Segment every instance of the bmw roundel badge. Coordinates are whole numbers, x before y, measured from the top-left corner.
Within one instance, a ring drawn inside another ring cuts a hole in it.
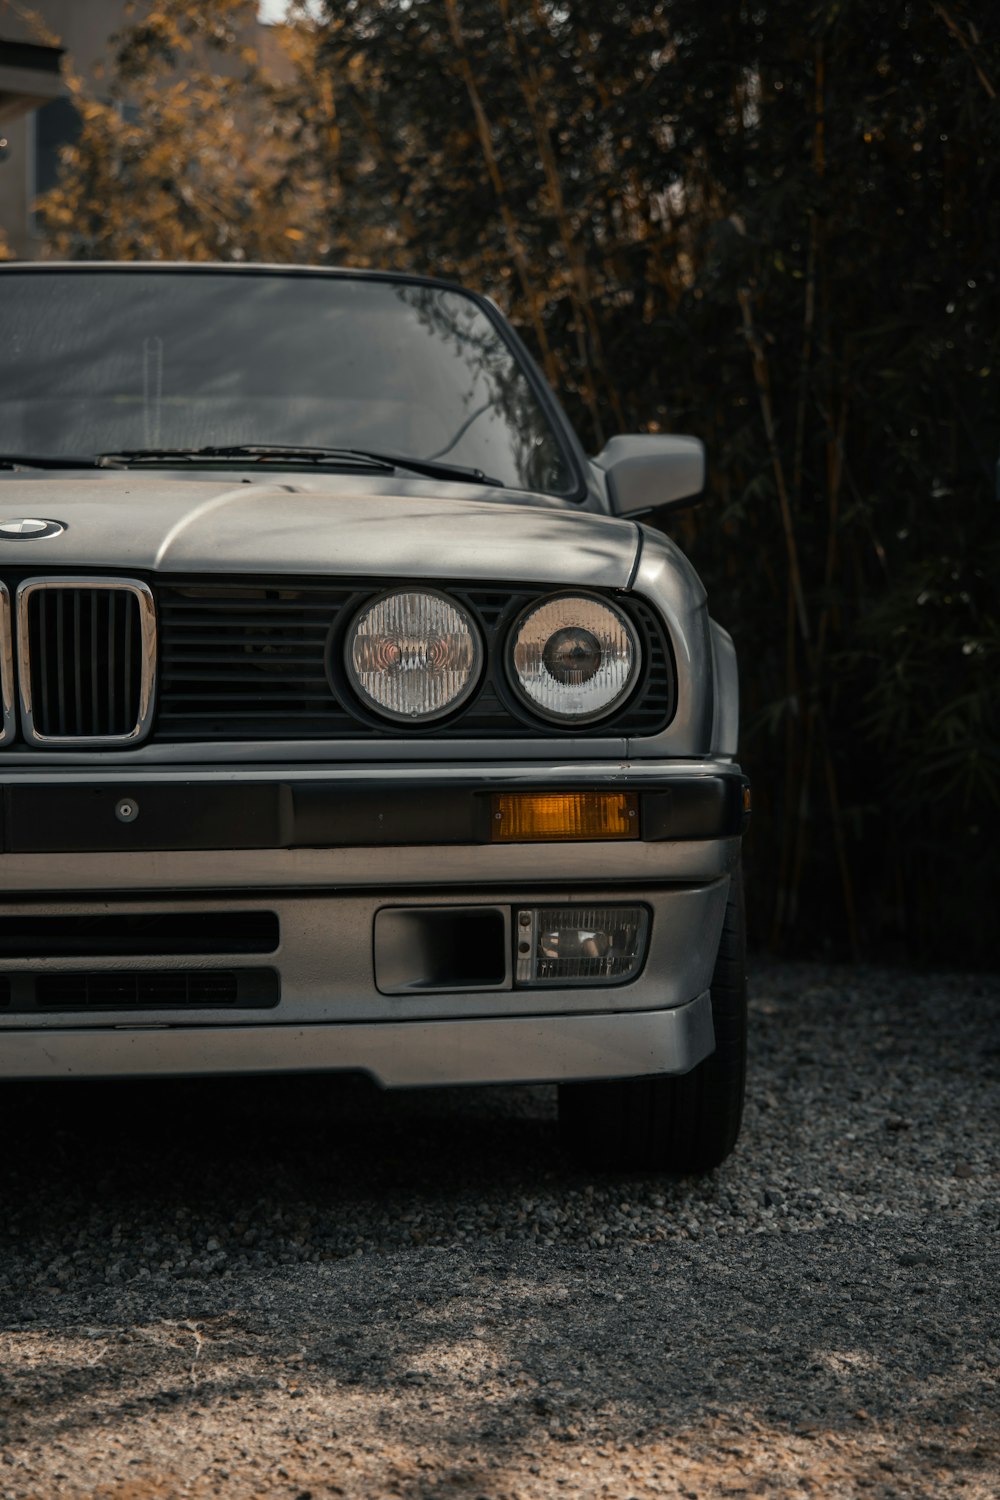
[[[54,537],[66,530],[64,523],[49,519],[29,518],[21,518],[0,521],[0,540],[36,540]]]

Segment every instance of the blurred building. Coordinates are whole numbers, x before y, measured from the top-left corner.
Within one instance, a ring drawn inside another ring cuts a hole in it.
[[[36,227],[33,206],[36,198],[54,185],[60,165],[59,148],[73,142],[79,129],[79,115],[70,101],[62,72],[64,61],[86,80],[94,81],[96,68],[106,56],[108,40],[126,19],[127,0],[0,0],[0,231],[17,259],[35,259],[44,253],[44,242]],[[247,0],[247,42],[257,45],[264,65],[280,68],[280,54],[272,39],[272,28],[258,21],[254,0]],[[214,59],[211,66],[221,71],[220,60]]]

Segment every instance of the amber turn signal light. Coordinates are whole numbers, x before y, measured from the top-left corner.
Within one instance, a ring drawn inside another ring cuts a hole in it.
[[[558,793],[502,793],[494,795],[492,801],[492,838],[494,842],[583,841],[634,839],[639,837],[638,794],[628,792],[582,791]]]

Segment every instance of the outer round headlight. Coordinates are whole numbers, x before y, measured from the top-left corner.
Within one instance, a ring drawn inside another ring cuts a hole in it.
[[[386,718],[404,721],[429,721],[455,710],[474,690],[482,667],[483,651],[479,635],[468,613],[455,601],[432,591],[400,590],[381,596],[364,607],[355,618],[346,637],[345,659],[348,676],[363,702]]]
[[[519,620],[512,635],[511,674],[515,688],[534,711],[553,720],[584,722],[606,716],[625,699],[633,687],[640,664],[640,649],[635,629],[624,614],[606,601],[584,596],[563,595],[533,605]]]

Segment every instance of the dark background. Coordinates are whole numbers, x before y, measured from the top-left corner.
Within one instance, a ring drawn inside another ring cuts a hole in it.
[[[224,53],[239,0],[160,0],[155,26],[139,18],[117,38],[105,87],[119,107],[90,111],[45,209],[56,251],[72,255],[275,258],[400,267],[454,277],[494,295],[517,322],[593,453],[614,431],[671,430],[702,436],[710,453],[708,495],[699,509],[659,519],[691,553],[708,584],[714,614],[736,638],[743,679],[743,760],[754,780],[756,812],[746,851],[752,939],[777,951],[979,966],[1000,960],[993,910],[1000,782],[997,747],[997,537],[1000,8],[986,0],[664,0],[660,3],[522,0],[328,0],[294,33],[285,77],[265,79],[249,62],[226,96],[168,93],[183,39]]]

